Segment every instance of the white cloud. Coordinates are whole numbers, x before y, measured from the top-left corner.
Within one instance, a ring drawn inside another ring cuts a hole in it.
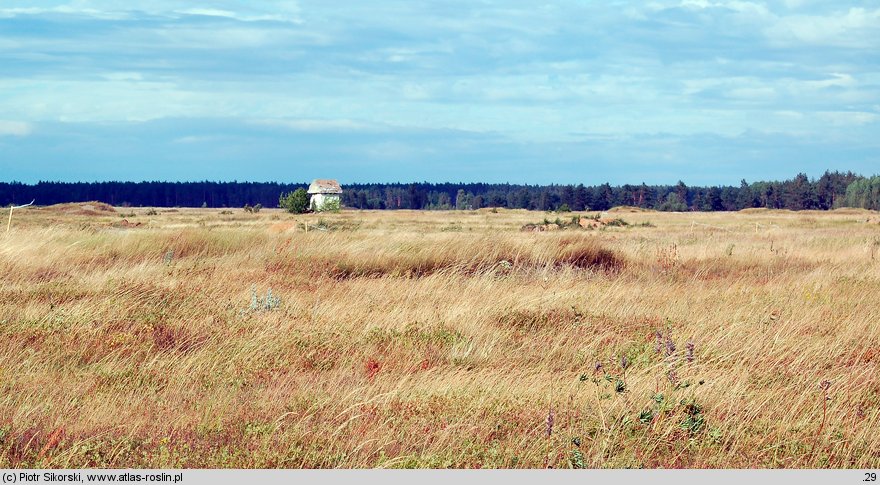
[[[880,8],[872,10],[854,7],[844,12],[837,12],[825,15],[794,15],[781,17],[772,25],[765,29],[766,36],[778,44],[800,43],[846,47],[867,48],[880,46]]]
[[[77,7],[70,5],[60,5],[52,7],[24,7],[0,8],[0,18],[12,18],[22,16],[36,16],[49,14],[75,15],[106,20],[116,20],[130,18],[129,14],[123,11],[109,10],[105,10],[90,8]]]
[[[722,8],[740,13],[751,14],[759,16],[765,16],[770,15],[770,11],[765,4],[743,1],[728,1],[710,2],[706,0],[682,0],[679,6],[686,8],[699,9]]]
[[[143,81],[143,74],[136,72],[113,72],[111,73],[107,73],[102,75],[103,78],[112,81]]]
[[[33,125],[27,122],[15,121],[0,120],[0,136],[16,136],[21,137],[30,135],[33,131]]]
[[[854,126],[870,124],[880,120],[880,115],[868,112],[852,111],[826,111],[817,113],[817,117],[822,121],[838,126]]]
[[[225,137],[214,135],[191,135],[177,138],[173,140],[174,143],[187,144],[207,143],[219,141]]]
[[[11,18],[21,16],[33,16],[49,14],[55,14],[79,16],[105,20],[132,19],[144,14],[177,18],[181,16],[195,15],[228,18],[244,22],[259,21],[271,21],[295,23],[301,23],[299,5],[295,2],[288,0],[253,2],[236,2],[236,4],[227,4],[227,8],[213,8],[209,7],[193,8],[180,8],[188,2],[173,0],[162,0],[147,2],[119,2],[115,0],[76,0],[66,3],[51,5],[59,2],[44,2],[50,5],[33,6],[39,2],[20,0],[5,0],[6,6],[0,9],[0,18]]]
[[[526,2],[455,4],[423,9],[405,1],[311,5],[301,11],[296,4],[273,2],[253,4],[218,0],[197,7],[173,0],[160,0],[140,5],[98,0],[78,0],[65,7],[39,5],[45,11],[129,15],[135,20],[120,26],[63,18],[73,35],[62,38],[37,33],[10,36],[0,42],[17,43],[13,77],[0,78],[0,92],[16,93],[0,99],[0,111],[6,118],[33,121],[105,122],[172,118],[237,119],[299,132],[390,132],[392,127],[494,133],[524,141],[564,140],[572,131],[623,137],[655,132],[737,134],[746,130],[800,132],[872,120],[852,112],[870,113],[877,102],[877,64],[854,48],[839,55],[816,52],[797,38],[811,21],[819,27],[829,24],[848,43],[868,39],[866,33],[876,28],[876,11],[860,8],[827,13],[828,5],[814,8],[803,1],[665,0],[650,7],[631,3],[624,11],[593,2],[559,4],[532,10]],[[285,25],[242,21],[302,18],[302,26]],[[1,0],[20,14],[29,8],[23,0]],[[178,143],[201,143],[203,136],[178,137]],[[770,46],[763,32],[777,40]]]
[[[263,126],[269,126],[282,128],[300,132],[346,131],[383,131],[385,128],[379,125],[360,122],[347,119],[259,119],[257,120],[250,120],[248,124]]]
[[[291,12],[284,14],[264,14],[236,12],[228,10],[205,8],[191,8],[193,9],[175,10],[171,13],[176,14],[202,16],[227,18],[245,22],[264,21],[289,22],[297,25],[303,22],[298,16]]]

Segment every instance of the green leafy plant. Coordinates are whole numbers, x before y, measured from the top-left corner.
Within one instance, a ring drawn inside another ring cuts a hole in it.
[[[252,285],[251,292],[251,301],[249,310],[253,312],[264,311],[269,311],[277,309],[281,304],[281,299],[273,295],[271,288],[267,290],[266,297],[261,297],[258,295],[256,285]]]
[[[583,453],[578,449],[572,449],[571,452],[569,461],[572,468],[579,469],[585,469],[584,457]]]
[[[340,200],[336,198],[331,199],[327,200],[319,207],[313,207],[313,209],[325,212],[339,212],[341,209],[341,204]]]
[[[705,419],[702,413],[702,408],[696,401],[692,400],[686,401],[682,401],[681,403],[684,407],[685,417],[679,426],[691,435],[697,434],[703,430],[705,425]]]
[[[279,207],[286,209],[289,212],[299,214],[307,212],[309,208],[309,197],[307,192],[304,188],[299,188],[294,191],[286,194],[282,194],[279,199]]]

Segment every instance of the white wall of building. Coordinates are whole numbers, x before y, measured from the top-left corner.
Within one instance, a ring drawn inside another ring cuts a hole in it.
[[[313,210],[319,211],[323,209],[327,202],[332,201],[337,201],[341,204],[341,199],[339,194],[311,194],[310,205]]]

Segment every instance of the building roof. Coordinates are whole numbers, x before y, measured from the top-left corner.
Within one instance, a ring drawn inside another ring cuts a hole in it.
[[[317,179],[312,181],[308,189],[308,194],[342,194],[342,189],[340,185],[336,180],[328,179]]]

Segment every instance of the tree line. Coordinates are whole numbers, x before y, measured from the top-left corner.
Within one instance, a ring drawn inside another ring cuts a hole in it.
[[[349,184],[343,187],[342,202],[347,208],[390,210],[401,209],[444,210],[456,209],[463,210],[497,207],[537,210],[606,210],[616,206],[629,206],[668,211],[730,211],[757,207],[798,210],[812,209],[825,210],[843,206],[880,209],[880,176],[865,177],[849,172],[826,171],[819,179],[811,179],[803,173],[784,181],[741,182],[738,186],[689,186],[680,181],[674,185],[627,184],[615,186],[606,183],[599,185],[570,184],[554,185],[535,185],[468,183],[399,183]],[[27,203],[36,198],[38,206],[70,202],[99,201],[118,206],[165,207],[234,207],[253,206],[278,207],[280,195],[307,187],[308,183],[244,182],[46,182],[42,181],[35,184],[0,183],[0,205]]]

